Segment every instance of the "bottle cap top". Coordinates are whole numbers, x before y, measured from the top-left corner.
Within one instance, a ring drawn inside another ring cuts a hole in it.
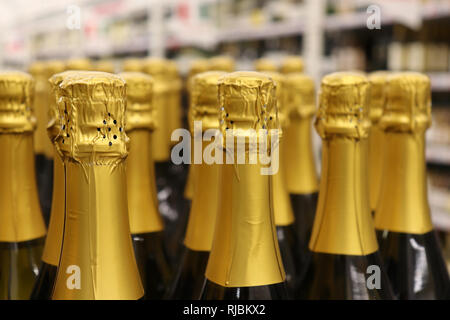
[[[254,67],[256,71],[261,72],[266,71],[275,72],[277,71],[277,67],[275,63],[271,60],[266,58],[259,58],[261,59],[257,59],[254,63]]]
[[[126,72],[142,72],[143,68],[143,59],[135,58],[128,58],[123,61],[122,69]]]
[[[43,61],[34,61],[34,62],[30,64],[28,68],[28,72],[35,77],[36,75],[40,75],[44,73],[45,69],[45,62]]]
[[[153,78],[146,74],[138,72],[124,72],[119,74],[126,82],[127,99],[126,120],[126,131],[128,132],[134,129],[148,129],[152,130],[156,128],[155,121],[155,110],[152,103],[153,87]]]
[[[387,97],[386,107],[380,121],[381,126],[384,130],[417,131],[426,130],[431,124],[431,98],[430,81],[427,75],[414,72],[403,72],[393,74],[388,77],[388,83],[386,95]]]
[[[290,114],[301,118],[305,118],[313,116],[316,111],[315,96],[315,83],[311,77],[303,73],[295,72],[295,73],[286,74],[287,100],[291,104],[287,106]]]
[[[151,57],[143,60],[143,67],[142,71],[150,75],[154,78],[154,82],[153,91],[156,94],[164,93],[170,90],[170,79],[171,79],[169,71],[168,60],[166,59],[155,57]]]
[[[91,70],[94,68],[93,67],[90,60],[86,58],[75,58],[67,60],[66,65],[66,70]]]
[[[31,75],[22,72],[12,71],[4,71],[0,73],[0,133],[19,133],[33,131],[36,125],[36,118],[34,117],[32,108],[34,87],[35,83]]]
[[[235,69],[235,63],[234,59],[228,56],[216,56],[209,59],[210,66],[210,70],[213,71],[218,71],[233,72]]]
[[[247,136],[255,133],[258,134],[259,130],[276,129],[279,136],[281,132],[279,124],[275,95],[275,82],[268,76],[261,73],[253,72],[234,72],[226,75],[219,79],[219,104],[220,108],[219,121],[220,129],[225,137],[227,130],[232,129],[231,134],[234,136]],[[254,133],[247,130],[253,129]]]
[[[193,121],[202,121],[202,130],[213,129],[219,129],[218,88],[218,80],[227,73],[220,71],[210,71],[195,75],[191,81],[191,94],[190,98],[191,100],[189,114],[189,121],[191,132],[193,129]]]
[[[209,60],[207,59],[197,59],[192,62],[190,66],[189,71],[188,77],[191,77],[199,73],[205,72],[209,70],[210,70]]]
[[[280,69],[280,72],[284,74],[296,72],[303,72],[304,70],[304,64],[303,59],[299,56],[287,56],[282,62]]]
[[[370,122],[368,112],[368,97],[370,85],[366,77],[356,73],[338,72],[325,76],[322,80],[321,89],[319,95],[319,107],[315,122],[316,130],[323,139],[328,135],[343,135],[358,139],[363,138],[367,138],[370,126]]]
[[[78,161],[88,158],[90,162],[97,162],[108,159],[120,160],[126,157],[128,138],[125,133],[124,127],[125,119],[125,109],[126,87],[125,82],[121,77],[108,73],[93,71],[72,71],[54,75],[50,81],[55,87],[54,91],[56,96],[58,111],[62,124],[56,140],[56,147],[63,157],[69,157]]]
[[[386,100],[386,92],[387,78],[390,72],[384,71],[377,71],[369,74],[368,78],[370,83],[370,98],[369,96],[370,109],[369,113],[372,124],[377,123],[381,117],[385,106]]]

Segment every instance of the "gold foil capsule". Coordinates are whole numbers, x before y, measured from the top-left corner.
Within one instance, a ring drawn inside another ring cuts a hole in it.
[[[122,64],[122,70],[125,72],[142,72],[143,70],[143,65],[144,59],[134,58],[127,58],[129,59],[125,59]]]
[[[322,80],[322,85],[319,94],[319,108],[316,115],[315,126],[318,133],[323,138],[329,135],[337,134],[359,139],[368,137],[370,125],[368,97],[370,85],[366,77],[353,73],[338,72],[325,76]]]
[[[0,73],[0,133],[19,133],[31,131],[34,131],[36,127],[36,118],[34,117],[32,108],[34,87],[35,83],[32,77],[26,73],[14,71],[4,71]]]
[[[110,60],[104,59],[97,61],[94,66],[95,71],[98,71],[110,73],[115,73],[115,67],[114,63]]]
[[[284,74],[302,72],[304,71],[304,64],[303,59],[299,56],[288,56],[283,59],[283,60],[280,67],[280,72]]]
[[[216,56],[211,58],[210,58],[209,62],[210,66],[210,71],[218,71],[233,72],[235,69],[235,63],[234,59],[228,56]]]
[[[123,128],[125,124],[125,81],[120,77],[107,73],[92,71],[81,71],[77,72],[66,72],[62,75],[62,79],[59,83],[54,79],[50,80],[57,83],[56,91],[58,106],[58,110],[62,123],[61,129],[56,139],[58,151],[62,153],[63,157],[68,157],[78,160],[88,157],[93,161],[101,161],[109,159],[122,159],[126,157],[128,139]],[[61,77],[61,73],[53,77]]]
[[[188,78],[190,78],[195,75],[200,73],[205,72],[210,70],[210,64],[208,59],[195,59],[190,65],[188,74]]]
[[[66,70],[83,70],[85,71],[92,70],[95,68],[94,67],[89,59],[85,58],[73,58],[66,61]]]
[[[254,61],[254,67],[257,72],[276,72],[278,68],[277,67],[275,63],[271,60],[266,58],[261,58]]]
[[[388,77],[387,98],[385,110],[381,118],[380,123],[384,130],[403,131],[408,131],[413,132],[426,130],[431,124],[431,94],[429,77],[423,74],[414,72],[403,72],[401,73],[395,73]]]

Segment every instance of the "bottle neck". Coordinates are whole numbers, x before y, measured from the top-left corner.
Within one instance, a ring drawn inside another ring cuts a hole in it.
[[[378,125],[374,124],[370,129],[369,142],[369,176],[370,186],[369,184],[370,192],[370,207],[372,211],[375,211],[377,202],[379,195],[380,186],[382,174],[381,170],[383,149],[382,142],[383,144],[383,131]]]
[[[0,185],[0,242],[19,242],[32,240],[45,236],[46,230],[40,207],[35,177],[35,168],[33,146],[33,134],[29,132],[20,134],[0,134],[0,174],[1,178]]]
[[[291,205],[288,191],[286,187],[285,165],[284,161],[279,161],[279,168],[277,174],[271,175],[272,179],[273,191],[273,203],[275,203],[274,210],[274,214],[275,222],[276,226],[287,226],[293,224],[295,220]],[[283,150],[285,146],[282,139],[280,143],[276,145],[275,148],[279,148],[279,155],[284,155]]]
[[[261,175],[262,164],[223,164],[222,169],[221,198],[219,202],[219,210],[217,218],[213,244],[205,275],[207,279],[224,287],[244,287],[274,284],[284,282],[285,274],[279,250],[274,220],[273,209],[272,187],[270,175]]]
[[[169,116],[173,116],[167,114],[167,104],[168,100],[166,90],[161,92],[154,92],[153,99],[153,103],[156,108],[156,120],[155,122],[157,126],[152,135],[152,144],[154,160],[156,162],[168,162],[170,159],[170,139],[171,133],[169,134],[168,120]]]
[[[133,250],[130,234],[128,215],[125,167],[124,162],[118,162],[114,164],[102,164],[83,162],[76,162],[71,159],[65,159],[65,183],[66,191],[64,234],[61,255],[56,282],[53,293],[52,299],[96,300],[101,299],[137,299],[143,296],[143,290]]]
[[[392,132],[385,132],[383,165],[382,172],[383,180],[381,181],[380,194],[377,206],[375,218],[375,225],[377,229],[397,232],[417,234],[423,234],[433,230],[427,196],[425,156],[425,135],[423,131],[416,134],[405,132]]]
[[[53,187],[51,211],[49,226],[42,258],[42,260],[48,264],[58,266],[61,249],[64,225],[65,196],[64,175],[64,164],[59,156],[55,156],[53,164]]]
[[[130,151],[126,161],[128,202],[130,226],[131,234],[138,234],[156,232],[163,230],[163,222],[158,210],[158,206],[154,167],[153,152],[151,142],[151,131],[147,130],[138,129],[126,132],[130,139]]]
[[[309,247],[311,251],[333,254],[352,255],[367,255],[379,250],[369,206],[367,175],[368,144],[366,139],[356,139],[338,135],[323,139],[322,158],[322,175],[320,185],[318,205]]]
[[[215,163],[209,164],[202,162],[202,164],[191,164],[191,174],[195,175],[193,179],[199,182],[194,184],[193,197],[184,243],[189,249],[197,251],[210,251],[212,244],[216,219],[218,208],[220,182],[219,177],[221,166]],[[203,141],[203,145],[202,155],[209,144]]]
[[[313,152],[311,129],[311,117],[296,117],[292,117],[289,127],[287,128],[285,137],[281,142],[284,146],[284,158],[286,177],[286,183],[289,193],[294,194],[308,194],[318,192],[318,181]]]

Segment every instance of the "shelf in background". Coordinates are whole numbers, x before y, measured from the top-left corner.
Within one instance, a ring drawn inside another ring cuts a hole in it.
[[[442,145],[435,144],[433,145],[428,145],[426,149],[426,159],[428,163],[436,164],[441,165],[446,165],[450,166],[450,147],[446,145],[442,144]]]
[[[440,91],[438,92],[445,91],[450,91],[450,72],[438,72],[434,73],[429,73],[428,76],[430,77],[431,83],[431,87],[433,91]]]

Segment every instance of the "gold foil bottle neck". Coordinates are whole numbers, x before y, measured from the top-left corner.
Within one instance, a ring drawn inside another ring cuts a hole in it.
[[[284,58],[281,64],[280,68],[280,72],[284,74],[300,72],[300,73],[304,71],[304,64],[303,59],[299,56],[286,56],[288,57]]]
[[[34,95],[34,80],[29,74],[21,72],[11,71],[0,72],[0,133],[16,133],[29,132],[34,130],[36,126],[36,119],[34,116],[32,108]]]
[[[262,73],[270,77],[275,82],[276,90],[275,89],[276,95],[278,120],[282,128],[286,128],[289,123],[287,105],[287,95],[286,78],[282,73],[266,71]],[[272,114],[272,118],[277,115]]]
[[[155,119],[155,109],[152,104],[153,94],[153,79],[151,76],[138,72],[124,72],[119,74],[127,83],[127,100],[126,123],[126,131],[128,132],[134,129],[147,129],[152,131],[156,128]]]
[[[73,58],[66,61],[66,70],[76,70],[83,71],[92,70],[95,68],[94,67],[89,59],[85,58]]]
[[[110,73],[115,73],[115,67],[114,63],[110,60],[100,60],[96,62],[94,66],[95,71],[98,71]]]
[[[195,75],[200,73],[205,72],[210,70],[210,66],[209,61],[208,59],[196,59],[191,63],[188,74],[188,78],[190,78]]]
[[[401,73],[395,73],[388,77],[387,96],[386,106],[380,121],[380,126],[386,130],[414,132],[425,131],[431,124],[431,94],[429,77],[423,74],[414,72],[403,72]]]
[[[259,58],[261,59],[257,59],[254,63],[254,67],[257,72],[276,72],[278,68],[277,67],[275,63],[271,60],[266,58]]]
[[[219,79],[219,99],[220,113],[219,117],[221,133],[225,136],[230,128],[233,136],[245,135],[249,134],[248,129],[253,129],[257,134],[259,130],[267,130],[276,129],[280,135],[281,131],[278,118],[278,110],[276,102],[275,82],[268,76],[261,73],[253,72],[234,72],[226,75]]]
[[[315,122],[315,126],[318,133],[322,138],[331,135],[343,135],[352,138],[358,139],[368,137],[370,125],[369,112],[368,97],[370,85],[366,77],[355,73],[338,72],[325,76],[322,80],[322,85],[319,94],[319,107]]]
[[[301,73],[290,73],[285,76],[286,90],[287,91],[286,98],[288,105],[287,107],[290,117],[310,118],[314,115],[316,111],[315,96],[315,85],[313,79],[309,76],[305,74]]]
[[[191,80],[190,110],[189,114],[191,131],[193,131],[193,121],[202,121],[202,130],[213,129],[218,129],[219,125],[218,91],[218,80],[226,73],[221,71],[210,71],[195,75]]]
[[[385,106],[386,100],[386,96],[387,78],[390,72],[382,71],[377,71],[369,74],[368,79],[370,83],[370,98],[369,96],[370,109],[369,113],[372,124],[376,124],[380,119],[382,115]]]
[[[59,152],[65,157],[69,157],[79,161],[83,158],[88,157],[90,161],[96,162],[108,159],[114,161],[120,160],[126,157],[128,138],[125,133],[124,127],[125,123],[125,81],[118,76],[107,73],[91,71],[80,71],[78,72],[66,72],[53,76],[50,82],[54,83],[59,115],[62,122],[60,131],[56,139]]]
[[[144,60],[143,59],[135,58],[128,58],[123,61],[122,68],[124,72],[142,72],[143,70],[143,64]]]
[[[209,62],[211,71],[216,71],[233,72],[235,69],[235,63],[234,59],[228,56],[217,56],[210,58]]]

